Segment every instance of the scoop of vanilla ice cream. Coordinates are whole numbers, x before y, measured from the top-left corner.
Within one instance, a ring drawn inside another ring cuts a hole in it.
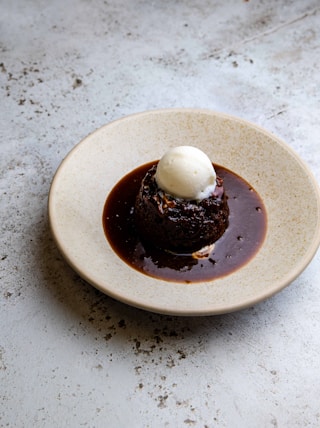
[[[201,200],[210,196],[214,190],[216,185],[216,174],[212,164],[208,156],[199,149],[191,146],[179,146],[168,150],[160,160],[157,167],[155,178],[159,188],[175,197],[190,200]]]

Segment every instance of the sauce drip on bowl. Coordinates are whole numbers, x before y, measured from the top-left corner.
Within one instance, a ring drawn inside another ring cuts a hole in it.
[[[221,166],[214,165],[217,175],[223,178],[225,191],[228,197],[229,213],[229,225],[223,235],[215,243],[213,250],[208,258],[196,259],[190,254],[173,254],[149,245],[147,246],[142,243],[136,230],[134,218],[134,205],[142,180],[146,173],[156,162],[151,162],[137,168],[126,175],[117,183],[108,196],[104,206],[102,220],[105,234],[110,245],[117,255],[130,266],[144,274],[163,280],[189,283],[213,280],[231,273],[243,266],[254,257],[262,244],[266,234],[267,224],[266,210],[262,200],[256,191],[244,180],[240,176]]]

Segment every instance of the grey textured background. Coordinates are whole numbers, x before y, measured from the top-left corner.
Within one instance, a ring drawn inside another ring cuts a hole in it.
[[[0,269],[0,427],[245,427],[320,427],[319,390],[320,307],[319,251],[305,271],[291,286],[269,300],[245,311],[222,316],[199,318],[178,318],[147,313],[116,302],[89,286],[68,267],[53,242],[48,228],[47,199],[50,183],[59,164],[72,147],[88,134],[109,121],[144,110],[167,107],[201,107],[231,113],[259,124],[281,137],[300,155],[320,182],[319,116],[320,104],[320,6],[318,0],[297,1],[189,0],[155,2],[144,0],[59,0],[50,2],[43,0],[0,0],[0,195],[1,226]]]

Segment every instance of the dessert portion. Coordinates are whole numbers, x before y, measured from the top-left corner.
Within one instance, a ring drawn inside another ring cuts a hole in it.
[[[181,146],[169,150],[158,163],[150,168],[143,179],[135,203],[135,223],[142,241],[168,251],[188,254],[202,250],[205,246],[210,246],[222,236],[228,226],[229,209],[222,178],[218,177],[210,160],[201,150],[190,146]]]

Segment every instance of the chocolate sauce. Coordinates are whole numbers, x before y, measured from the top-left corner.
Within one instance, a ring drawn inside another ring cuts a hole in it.
[[[196,259],[190,254],[173,254],[142,243],[136,230],[134,218],[134,208],[136,196],[139,190],[141,182],[146,173],[156,162],[152,162],[141,166],[124,176],[111,191],[105,203],[102,220],[105,234],[111,246],[117,255],[130,266],[144,274],[163,280],[188,283],[206,281],[222,277],[235,271],[247,263],[257,252],[262,244],[266,234],[267,222],[266,210],[260,197],[250,185],[238,175],[219,165],[214,165],[217,175],[223,179],[225,191],[228,197],[229,215],[229,225],[223,235],[215,243],[214,249],[208,258]]]

